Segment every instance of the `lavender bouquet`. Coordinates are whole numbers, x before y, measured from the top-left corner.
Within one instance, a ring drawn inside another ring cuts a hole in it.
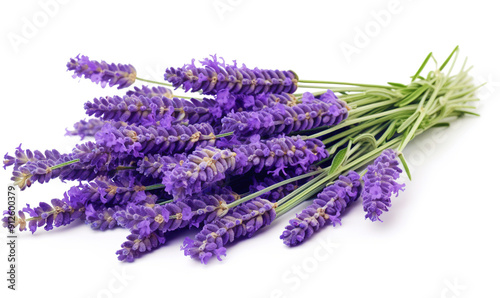
[[[79,185],[69,188],[62,196],[32,207],[28,204],[16,213],[11,210],[4,211],[3,225],[9,229],[30,230],[33,234],[39,227],[48,230],[82,220],[93,229],[103,231],[119,227],[130,230],[130,234],[117,252],[119,260],[130,262],[164,244],[172,231],[189,228],[200,229],[194,239],[186,238],[180,249],[187,255],[206,264],[212,258],[225,256],[227,244],[253,235],[306,200],[312,199],[303,210],[292,218],[279,237],[286,246],[295,246],[304,242],[325,226],[339,224],[346,209],[360,197],[367,219],[378,222],[391,206],[391,198],[405,188],[398,180],[403,171],[412,179],[403,154],[404,149],[415,136],[435,127],[448,126],[451,120],[468,114],[473,115],[471,102],[478,100],[474,95],[478,87],[474,85],[464,64],[456,74],[451,74],[458,55],[458,46],[443,63],[424,76],[423,71],[433,55],[429,54],[408,84],[392,83],[381,85],[303,80],[293,71],[251,68],[228,63],[216,56],[176,68],[167,68],[162,82],[141,79],[133,66],[94,61],[81,54],[70,60],[66,67],[77,77],[88,79],[105,87],[128,88],[140,80],[153,85],[135,86],[122,95],[96,98],[83,105],[90,120],[80,120],[66,134],[86,139],[70,152],[62,153],[54,149],[43,152],[17,147],[13,154],[4,156],[4,168],[12,167],[13,184],[23,190],[35,183],[46,183],[55,178],[79,181]],[[193,96],[179,96],[165,86],[190,92]],[[315,93],[297,91],[314,89]]]

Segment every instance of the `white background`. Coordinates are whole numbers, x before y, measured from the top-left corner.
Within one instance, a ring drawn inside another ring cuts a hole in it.
[[[64,136],[65,128],[85,117],[82,104],[93,97],[124,93],[113,88],[103,89],[89,81],[72,79],[64,66],[69,58],[81,53],[93,59],[133,64],[141,77],[162,79],[165,66],[175,66],[216,53],[229,60],[236,59],[252,67],[294,70],[303,79],[332,80],[379,83],[388,81],[407,82],[430,50],[442,62],[456,45],[461,45],[461,58],[468,56],[478,83],[490,82],[480,93],[479,118],[465,117],[448,129],[420,136],[405,150],[414,178],[394,203],[389,213],[382,216],[384,223],[365,221],[360,202],[354,205],[343,219],[342,227],[327,228],[300,247],[289,249],[277,238],[294,210],[254,237],[231,246],[223,262],[212,261],[207,267],[184,256],[179,249],[183,237],[194,235],[195,231],[179,233],[162,248],[130,264],[117,261],[115,254],[128,232],[124,230],[97,232],[82,224],[49,232],[23,233],[19,240],[19,289],[16,293],[6,290],[7,250],[3,239],[0,251],[0,297],[142,297],[147,295],[180,297],[414,297],[499,297],[500,266],[498,168],[498,148],[500,83],[499,8],[494,1],[396,1],[394,5],[389,0],[365,1],[308,1],[192,0],[188,1],[71,1],[59,3],[47,19],[38,1],[3,1],[0,5],[0,76],[2,100],[0,117],[2,132],[0,153],[11,152],[22,142],[24,148],[70,150],[79,139]],[[20,206],[59,197],[72,184],[54,181],[43,185],[37,184],[19,195]],[[23,32],[23,26],[37,17],[35,32]],[[0,185],[7,187],[10,171],[1,170]],[[346,55],[341,49],[348,44],[357,48],[356,54]],[[0,191],[2,211],[6,202],[6,191]],[[129,276],[120,282],[115,276],[121,274]],[[359,32],[370,34],[363,41]],[[12,43],[13,35],[20,43]]]

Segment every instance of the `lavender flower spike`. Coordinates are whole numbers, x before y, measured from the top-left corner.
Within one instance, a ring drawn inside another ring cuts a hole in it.
[[[216,256],[220,261],[222,256],[226,256],[226,250],[225,245],[232,242],[241,237],[251,237],[261,228],[271,224],[276,216],[275,209],[277,205],[260,198],[255,199],[240,205],[229,211],[226,215],[203,227],[202,231],[196,235],[194,240],[186,238],[181,248],[186,256],[188,255],[194,259],[198,259],[205,265],[211,257]]]
[[[198,146],[212,145],[216,140],[212,127],[208,124],[203,123],[191,125],[174,125],[170,128],[166,128],[157,126],[151,126],[147,127],[143,126],[130,125],[125,127],[116,128],[109,124],[105,124],[100,132],[96,134],[96,143],[117,153],[123,153],[140,157],[152,152],[159,154],[164,153],[187,152]]]
[[[348,111],[344,102],[338,100],[332,103],[320,101],[316,101],[309,103],[304,103],[293,106],[286,106],[282,104],[278,104],[271,108],[267,108],[254,112],[242,112],[230,113],[222,119],[222,133],[234,131],[235,136],[245,138],[257,134],[263,136],[270,136],[283,133],[287,134],[298,131],[311,129],[323,126],[332,126],[337,125],[348,117]]]
[[[402,172],[398,165],[397,154],[393,149],[386,149],[381,154],[367,169],[367,173],[363,176],[364,186],[362,195],[363,201],[363,208],[366,213],[365,218],[368,218],[372,221],[380,220],[379,216],[391,206],[391,196],[395,193],[397,197],[400,190],[403,190],[404,184],[400,184],[396,182]]]
[[[208,146],[196,150],[187,157],[187,161],[181,163],[171,171],[164,174],[163,182],[166,191],[173,195],[177,199],[181,199],[193,194],[200,193],[202,189],[212,184],[225,178],[227,173],[236,169],[236,153]]]
[[[297,88],[298,78],[294,72],[288,71],[251,69],[247,68],[244,64],[239,68],[235,61],[233,65],[226,64],[223,59],[213,55],[211,59],[205,59],[201,61],[201,68],[196,66],[193,59],[191,64],[184,65],[182,68],[168,68],[164,76],[166,81],[170,82],[176,88],[182,86],[185,91],[197,92],[201,90],[203,94],[215,94],[219,91],[226,89],[231,93],[251,95],[263,93],[294,93]]]
[[[121,245],[122,249],[118,250],[116,253],[118,256],[118,260],[123,261],[132,262],[136,259],[149,252],[157,248],[166,242],[166,234],[158,230],[150,234],[145,237],[140,237],[140,236],[137,230],[133,230],[131,234],[127,236],[127,240]]]
[[[50,204],[43,202],[39,202],[39,207],[31,208],[29,204],[19,212],[15,218],[14,223],[9,222],[9,218],[5,217],[2,219],[4,228],[9,224],[13,224],[15,228],[19,224],[19,230],[22,231],[26,230],[26,225],[33,234],[38,228],[44,226],[44,229],[48,231],[54,229],[52,228],[66,225],[77,219],[84,219],[85,203],[79,196],[71,196],[70,192],[64,193],[63,199],[52,199]],[[26,218],[25,213],[29,213],[30,218]],[[8,215],[5,211],[3,215]]]
[[[193,124],[205,122],[212,124],[216,118],[209,111],[215,104],[214,99],[206,99],[202,101],[195,99],[185,99],[161,97],[158,96],[150,98],[142,95],[137,96],[134,95],[130,96],[118,96],[97,98],[84,104],[84,108],[89,116],[99,117],[103,120],[125,121],[129,124],[146,125],[152,125],[159,124],[164,127],[170,128],[172,124]]]
[[[104,208],[101,210],[95,210],[92,204],[88,204],[85,211],[86,217],[85,223],[90,225],[91,229],[97,230],[106,231],[104,230],[112,229],[117,226],[117,222],[115,218],[114,219],[114,214],[118,211],[123,210],[123,208],[119,206],[116,206],[108,208]]]
[[[83,77],[101,85],[104,89],[107,83],[110,87],[118,85],[118,89],[126,88],[134,83],[136,79],[136,69],[130,64],[125,65],[121,64],[109,64],[104,61],[99,62],[94,60],[90,60],[87,56],[82,55],[78,55],[74,58],[71,58],[67,65],[67,69],[70,71],[75,71],[73,77]]]
[[[359,175],[355,171],[350,171],[347,176],[340,176],[338,180],[331,185],[326,187],[322,192],[317,195],[317,199],[293,219],[289,221],[289,225],[285,229],[280,237],[287,246],[295,246],[301,244],[313,235],[317,231],[327,223],[336,224],[340,224],[340,217],[347,207],[359,197],[362,188]]]

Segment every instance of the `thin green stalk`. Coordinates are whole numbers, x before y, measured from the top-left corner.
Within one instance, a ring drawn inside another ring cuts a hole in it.
[[[68,165],[81,161],[79,159],[75,159],[64,163],[63,163],[50,167],[51,170],[54,170],[65,166]]]
[[[275,184],[252,194],[248,196],[244,197],[237,201],[228,204],[228,208],[231,208],[250,200],[270,191],[283,185],[309,177],[314,175],[319,174],[325,170],[323,169],[305,174],[299,176],[293,177]]]
[[[351,83],[345,82],[326,81],[308,80],[300,80],[297,82],[302,83],[322,84],[345,85],[349,85],[351,86],[366,87],[378,88],[395,89],[393,88],[395,87],[382,85],[368,84]]]
[[[391,115],[407,111],[411,111],[415,109],[417,105],[409,105],[404,107],[391,110],[384,112],[371,115],[353,119],[349,120],[346,121],[340,124],[318,133],[308,136],[311,138],[317,138],[324,135],[328,134],[342,128],[361,122],[389,115]]]
[[[150,83],[156,84],[160,85],[169,86],[171,87],[172,85],[168,83],[160,82],[152,80],[143,79],[143,78],[136,77],[136,81],[137,80]]]

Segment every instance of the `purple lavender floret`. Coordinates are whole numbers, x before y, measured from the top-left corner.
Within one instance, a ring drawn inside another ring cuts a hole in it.
[[[141,95],[137,96],[133,95],[131,96],[119,96],[95,98],[93,101],[88,101],[84,105],[87,114],[91,116],[99,117],[103,120],[125,121],[129,124],[144,125],[160,125],[166,128],[170,128],[174,124],[193,124],[206,122],[213,125],[215,119],[210,110],[215,104],[214,99],[205,99],[201,101],[197,99],[187,99],[160,97],[148,97]]]
[[[166,242],[166,234],[158,230],[150,234],[145,237],[140,237],[138,230],[133,230],[131,234],[127,236],[127,240],[121,245],[122,249],[118,250],[116,253],[118,256],[118,260],[123,261],[132,262],[136,259],[149,252],[157,248],[162,245]]]
[[[298,78],[294,72],[290,71],[250,69],[243,64],[240,68],[234,61],[234,65],[226,64],[223,59],[213,55],[211,59],[205,59],[201,61],[201,67],[196,67],[194,58],[191,64],[187,64],[180,68],[168,68],[164,76],[166,81],[170,82],[176,88],[183,87],[184,90],[194,92],[200,91],[204,94],[215,94],[219,91],[226,89],[233,94],[245,94],[250,95],[264,93],[294,93],[297,88]]]
[[[202,231],[197,234],[194,240],[186,238],[181,248],[186,256],[190,256],[194,259],[198,259],[205,265],[211,257],[216,256],[220,261],[222,256],[226,256],[226,250],[225,245],[232,242],[241,237],[251,237],[260,229],[270,224],[275,219],[276,215],[275,209],[276,205],[264,199],[257,198],[253,200],[242,204],[232,209],[224,216],[203,227]]]
[[[131,85],[136,81],[136,70],[131,64],[109,64],[104,61],[99,62],[94,60],[90,60],[87,56],[81,55],[77,55],[75,58],[71,58],[67,65],[68,71],[73,71],[74,73],[73,77],[83,77],[101,85],[103,88],[107,85],[112,86],[118,85],[118,89],[122,89]]]
[[[363,201],[363,208],[366,213],[365,218],[368,218],[372,221],[380,220],[380,215],[385,211],[386,213],[391,205],[391,198],[392,194],[398,195],[400,190],[403,190],[404,184],[400,184],[396,182],[402,172],[397,161],[397,153],[391,149],[387,149],[382,152],[380,156],[375,159],[374,163],[367,168],[367,173],[363,176],[364,186],[362,195]]]
[[[191,125],[174,125],[170,128],[151,126],[148,127],[131,125],[117,129],[109,124],[105,124],[100,132],[96,134],[96,143],[116,153],[120,153],[137,157],[142,157],[148,153],[169,154],[179,152],[188,152],[192,150],[197,146],[205,146],[214,144],[215,140],[213,129],[209,124],[202,123]]]
[[[270,136],[283,133],[287,134],[294,132],[311,129],[323,126],[334,126],[345,120],[348,115],[345,103],[341,101],[336,101],[333,103],[328,103],[321,101],[316,101],[309,103],[304,103],[293,106],[286,106],[282,104],[278,104],[271,108],[266,108],[260,111],[252,112],[240,112],[230,113],[222,119],[222,133],[234,131],[234,134],[243,138],[257,134],[263,136]]]
[[[150,98],[159,96],[160,97],[166,97],[170,99],[174,98],[172,91],[169,89],[162,86],[155,86],[151,88],[147,86],[144,85],[140,88],[136,86],[135,85],[134,90],[130,90],[126,92],[127,97],[128,96],[144,96]]]
[[[184,154],[176,154],[172,156],[163,156],[159,154],[154,155],[150,154],[146,156],[142,159],[138,161],[136,170],[140,173],[145,176],[150,176],[154,178],[163,177],[164,173],[171,172],[174,168],[183,164],[187,160],[187,156],[183,153]]]
[[[101,210],[95,210],[92,204],[88,204],[85,211],[86,216],[85,223],[90,225],[91,229],[103,231],[115,228],[117,226],[117,222],[114,216],[117,211],[123,210],[123,208],[119,206],[115,206],[108,208],[104,208]]]
[[[229,211],[227,205],[240,197],[236,197],[232,194],[212,194],[210,195],[203,195],[196,197],[181,200],[182,202],[188,205],[191,209],[191,213],[189,225],[192,226],[199,227],[200,224],[207,224],[213,222],[215,219],[224,215]]]
[[[129,204],[125,210],[116,212],[115,218],[120,226],[133,230],[137,230],[142,238],[146,237],[157,230],[163,233],[179,229],[189,225],[192,214],[191,209],[185,202],[177,201],[179,202],[167,203],[164,205],[145,206]]]
[[[124,176],[116,177],[112,179],[104,176],[100,176],[93,181],[97,187],[97,190],[101,196],[100,199],[103,204],[119,205],[123,205],[131,201],[136,201],[136,196],[144,197],[145,193],[146,187],[140,184],[137,180],[127,179],[126,180]]]
[[[194,194],[202,192],[202,189],[209,186],[214,183],[223,179],[226,177],[226,172],[234,171],[236,167],[236,153],[227,150],[223,150],[210,146],[206,146],[195,150],[193,153],[189,154],[186,161],[172,170],[165,173],[163,177],[163,182],[166,191],[173,195],[177,199],[181,199]]]
[[[30,161],[35,161],[40,160],[46,158],[40,151],[36,150],[33,153],[30,149],[24,150],[21,148],[22,144],[20,144],[16,149],[14,156],[10,156],[7,152],[4,156],[3,166],[5,170],[8,166],[14,166],[13,170],[15,171],[19,169],[23,165]]]
[[[349,110],[351,108],[350,107],[346,105],[343,101],[339,100],[337,96],[335,95],[333,91],[329,90],[327,90],[327,91],[319,96],[319,99],[315,97],[315,95],[309,92],[304,92],[301,99],[303,103],[313,103],[319,101],[324,102],[330,104],[334,104],[339,103],[339,102]]]
[[[362,190],[362,186],[360,181],[360,177],[355,171],[351,171],[345,176],[341,176],[332,185],[328,186],[320,193],[317,196],[313,203],[296,215],[296,218],[290,220],[284,231],[280,237],[287,246],[296,246],[302,243],[311,237],[314,233],[327,224],[340,224],[340,217],[344,212],[346,208],[360,196]]]

